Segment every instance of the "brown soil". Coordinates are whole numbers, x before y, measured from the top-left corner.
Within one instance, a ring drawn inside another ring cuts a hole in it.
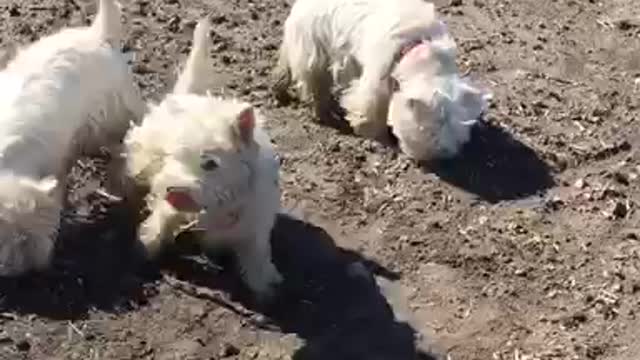
[[[270,117],[269,128],[283,160],[284,201],[296,219],[283,217],[273,233],[274,257],[286,280],[280,298],[271,306],[256,306],[224,258],[208,260],[184,249],[156,266],[141,263],[135,255],[131,216],[121,204],[106,204],[92,194],[81,194],[89,180],[101,181],[103,160],[84,160],[71,173],[72,191],[57,258],[51,272],[0,281],[0,359],[429,359],[439,353],[452,359],[613,359],[640,359],[640,321],[635,314],[640,304],[640,156],[636,148],[640,131],[636,78],[640,78],[640,4],[633,0],[490,0],[436,1],[458,42],[460,67],[494,92],[493,106],[460,158],[420,168],[394,150],[311,122],[310,107],[299,103],[279,107],[269,93],[270,75],[288,6],[286,0],[130,0],[125,3],[128,46],[138,50],[135,62],[136,79],[148,98],[157,100],[173,82],[175,66],[185,59],[195,19],[209,12],[215,24],[215,67],[228,92],[255,103]],[[96,10],[91,0],[5,0],[0,3],[0,47],[30,42],[64,25],[86,23]]]

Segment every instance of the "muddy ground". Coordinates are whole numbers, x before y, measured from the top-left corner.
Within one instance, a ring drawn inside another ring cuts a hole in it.
[[[131,214],[119,203],[108,204],[87,190],[100,182],[103,159],[84,160],[72,171],[70,200],[53,269],[47,273],[0,281],[0,359],[273,359],[372,360],[431,359],[440,354],[449,359],[571,359],[640,359],[640,323],[637,313],[640,302],[640,155],[638,151],[640,100],[635,88],[640,78],[640,5],[631,0],[476,0],[436,1],[459,44],[459,67],[493,91],[495,101],[460,158],[420,168],[394,150],[312,122],[309,107],[295,102],[286,106],[277,105],[268,92],[269,76],[289,5],[283,0],[124,0],[128,47],[137,50],[135,64],[136,80],[148,99],[157,99],[173,84],[175,66],[185,59],[195,19],[209,12],[214,23],[215,67],[225,91],[255,103],[269,116],[268,126],[283,160],[284,201],[294,218],[282,218],[273,233],[274,257],[286,280],[279,300],[269,307],[255,305],[224,257],[207,260],[186,247],[157,265],[142,264],[134,253]],[[0,4],[0,47],[24,44],[63,26],[85,24],[96,10],[90,0],[3,0]]]

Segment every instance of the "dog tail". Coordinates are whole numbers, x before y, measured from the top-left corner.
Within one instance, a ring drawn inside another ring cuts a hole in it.
[[[98,0],[98,11],[91,27],[93,28],[98,36],[99,40],[108,42],[115,46],[119,45],[122,38],[122,27],[120,18],[121,16],[121,6],[117,0]]]
[[[174,93],[190,94],[204,94],[208,88],[207,71],[208,73],[210,63],[208,58],[208,54],[210,45],[210,31],[211,27],[207,18],[203,18],[197,24],[194,30],[192,48],[182,71],[179,75],[173,90]]]

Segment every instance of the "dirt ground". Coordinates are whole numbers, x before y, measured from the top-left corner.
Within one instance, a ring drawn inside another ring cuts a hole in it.
[[[283,160],[284,202],[292,217],[282,217],[273,233],[274,260],[286,279],[280,297],[270,307],[254,304],[224,256],[206,259],[185,245],[159,264],[142,264],[134,252],[132,215],[119,203],[106,203],[90,191],[102,180],[104,159],[82,160],[71,174],[71,190],[54,267],[47,273],[0,281],[0,359],[302,359],[342,360],[465,359],[500,360],[569,359],[640,360],[640,322],[636,313],[640,304],[640,154],[638,150],[640,99],[636,92],[640,77],[640,3],[632,0],[457,0],[436,2],[458,43],[460,68],[495,93],[491,108],[460,158],[420,168],[393,149],[312,122],[310,108],[304,104],[277,105],[268,91],[283,22],[290,7],[285,0],[124,0],[128,47],[136,50],[135,78],[148,99],[158,99],[174,81],[176,65],[185,59],[195,19],[209,13],[214,25],[215,69],[227,92],[257,104],[269,118],[268,126]],[[91,0],[1,0],[0,45],[5,49],[32,41],[66,24],[79,25],[90,20],[96,9]]]

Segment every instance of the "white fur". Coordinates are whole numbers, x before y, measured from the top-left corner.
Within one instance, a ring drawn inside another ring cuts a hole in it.
[[[133,85],[132,79],[119,49],[121,27],[119,6],[112,0],[101,0],[99,10],[93,25],[89,27],[67,28],[21,49],[0,74],[0,276],[16,275],[31,269],[42,269],[50,263],[65,188],[64,181],[69,163],[81,147],[91,149],[106,142],[121,140],[126,131],[130,118],[141,117],[144,111],[144,105]]]
[[[280,191],[278,181],[279,163],[268,136],[260,125],[262,121],[256,112],[257,122],[246,143],[241,140],[238,115],[254,109],[248,103],[213,97],[205,93],[204,85],[208,70],[209,25],[202,19],[195,29],[192,51],[173,91],[159,104],[152,107],[140,126],[133,126],[125,140],[128,175],[151,189],[145,199],[152,214],[140,225],[139,236],[151,257],[155,256],[164,245],[173,241],[178,232],[194,220],[206,231],[202,239],[204,247],[227,246],[235,251],[246,282],[250,288],[260,296],[271,296],[272,286],[280,282],[281,276],[271,261],[270,234],[280,207]],[[166,199],[167,189],[172,186],[182,186],[188,189],[189,196],[200,206],[192,212],[174,208]],[[223,224],[236,209],[240,214],[238,222],[227,228]],[[211,171],[204,170],[202,163],[214,159],[219,167]]]
[[[340,103],[347,111],[346,118],[357,134],[373,138],[385,138],[387,124],[391,125],[402,149],[412,157],[422,160],[433,157],[452,155],[469,139],[470,126],[484,109],[484,95],[478,90],[454,77],[457,72],[455,64],[455,44],[442,22],[438,21],[433,4],[420,0],[324,0],[296,0],[284,25],[283,42],[280,49],[279,70],[282,77],[289,76],[280,85],[287,85],[292,80],[300,87],[303,95],[314,100],[317,112],[326,112],[332,87],[346,88]],[[398,59],[401,49],[411,43],[422,41],[432,50],[425,56],[412,56],[408,54]],[[460,106],[473,106],[462,111]],[[285,86],[280,86],[275,91],[282,91]],[[400,88],[394,92],[394,83]]]

